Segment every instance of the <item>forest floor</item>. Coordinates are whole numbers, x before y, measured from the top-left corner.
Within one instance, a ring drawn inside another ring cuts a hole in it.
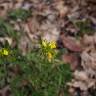
[[[96,96],[96,32],[96,0],[0,0],[0,55],[0,96]],[[54,62],[58,65],[57,62],[67,64],[71,69],[71,73],[72,77],[69,81],[70,75],[70,68],[66,69],[67,67],[62,70],[63,67],[58,68],[54,68]],[[68,95],[65,91],[63,84],[66,84],[68,93]],[[55,55],[57,56],[57,59],[52,61],[52,56],[55,58]],[[49,64],[47,67],[43,66],[43,64]],[[47,53],[48,60],[45,59]],[[53,66],[49,67],[52,62]],[[51,70],[54,75],[50,74]],[[12,64],[14,60],[16,64]],[[54,53],[59,53],[58,56]],[[41,51],[41,50],[43,50],[43,56]],[[49,69],[52,67],[54,70]],[[66,80],[62,77],[65,76]],[[52,83],[50,79],[53,79]],[[44,77],[46,79],[41,79]],[[32,52],[32,54],[28,54]],[[35,54],[39,54],[38,56]],[[37,64],[36,66],[33,64]],[[19,70],[23,70],[22,72]],[[39,71],[41,72],[39,75]],[[68,82],[65,81],[68,80]],[[13,88],[13,93],[12,91]]]

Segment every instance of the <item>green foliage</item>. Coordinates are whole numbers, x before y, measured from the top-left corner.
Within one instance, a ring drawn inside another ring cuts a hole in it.
[[[31,17],[31,12],[29,10],[21,9],[17,9],[15,10],[11,10],[13,11],[9,12],[9,17],[14,20],[21,19],[19,20],[24,20],[25,21],[30,15]]]
[[[18,31],[14,30],[14,26],[13,26],[5,20],[4,19],[0,19],[0,37],[10,37],[15,39],[13,40],[18,40],[18,39],[20,36],[20,32],[16,32]]]
[[[79,29],[79,31],[77,35],[80,36],[82,36],[84,34],[89,34],[89,35],[94,33],[96,31],[94,30],[96,29],[92,28],[91,21],[87,19],[85,20],[78,20],[75,22],[75,26]]]
[[[0,88],[4,87],[7,83],[8,85],[9,79],[8,81],[9,77],[9,69],[8,68],[11,63],[15,61],[15,58],[11,52],[11,50],[9,53],[8,49],[1,49],[0,50]],[[5,51],[3,52],[2,50],[3,50]]]
[[[0,88],[4,87],[7,84],[9,84],[11,88],[12,96],[29,96],[30,93],[31,95],[32,96],[61,96],[58,94],[65,94],[62,96],[68,96],[66,95],[64,90],[66,90],[66,83],[71,80],[71,73],[70,68],[68,64],[64,64],[56,58],[50,62],[42,53],[40,49],[37,50],[34,50],[26,55],[27,56],[22,56],[20,52],[17,50],[10,50],[10,54],[7,55],[9,56],[1,56],[0,59]]]
[[[37,96],[38,93],[39,95],[40,96],[60,96],[58,95],[60,91],[65,89],[66,83],[67,82],[71,79],[71,72],[69,66],[66,64],[64,64],[60,62],[55,61],[51,62],[49,62],[45,57],[45,59],[41,57],[42,56],[38,53],[40,52],[33,52],[29,54],[28,54],[26,58],[27,58],[28,61],[26,61],[30,63],[29,64],[27,63],[23,65],[21,69],[24,74],[23,74],[21,78],[21,76],[17,77],[16,78],[15,80],[16,80],[16,79],[22,79],[20,82],[20,80],[15,81],[15,84],[15,85],[14,84],[12,84],[14,87],[17,84],[18,84],[17,87],[18,90],[18,87],[22,86],[22,81],[24,79],[26,81],[30,83],[26,86],[28,87],[31,86],[31,88],[32,96]],[[24,91],[21,93],[28,94],[23,92],[26,92]],[[13,91],[14,92],[16,89]],[[14,82],[14,79],[13,81]]]
[[[11,37],[15,37],[16,35],[16,33],[12,27],[9,23],[2,19],[0,19],[0,37],[11,36]]]

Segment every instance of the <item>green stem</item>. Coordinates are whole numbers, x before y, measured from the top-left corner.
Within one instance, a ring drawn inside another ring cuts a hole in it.
[[[8,75],[8,70],[7,61],[6,59],[4,64],[5,76],[5,85],[8,84],[8,79],[7,81]]]

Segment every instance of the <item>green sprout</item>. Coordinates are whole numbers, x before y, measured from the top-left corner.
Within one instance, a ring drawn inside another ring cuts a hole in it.
[[[20,19],[21,20],[25,20],[29,17],[31,16],[31,12],[27,10],[23,9],[19,9],[21,8],[17,9],[16,9],[10,12],[9,13],[9,17],[14,20]]]

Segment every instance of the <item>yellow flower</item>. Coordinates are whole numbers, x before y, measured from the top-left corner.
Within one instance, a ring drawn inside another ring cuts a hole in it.
[[[42,40],[42,43],[43,47],[47,47],[47,45],[48,45],[46,40]]]
[[[56,42],[53,41],[49,43],[49,45],[51,49],[56,48]]]
[[[9,55],[9,51],[6,49],[2,49],[2,55],[6,55],[5,56]]]
[[[49,51],[47,54],[49,62],[50,60],[51,62],[51,60],[53,57],[51,53]]]
[[[48,48],[48,46],[52,49],[56,48],[56,42],[54,41],[49,42],[46,40],[42,40],[42,46],[46,48]]]

